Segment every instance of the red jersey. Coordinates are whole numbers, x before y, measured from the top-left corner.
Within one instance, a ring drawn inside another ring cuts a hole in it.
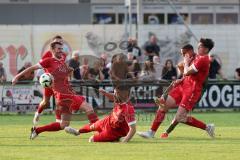
[[[53,53],[49,50],[45,52],[42,57],[42,61],[44,59],[53,57],[52,54]]]
[[[52,58],[53,56],[52,57],[52,53],[49,49],[48,51],[46,51],[42,57],[42,60],[48,58]],[[66,60],[67,54],[65,52],[61,53],[65,56],[65,60]]]
[[[72,89],[68,80],[69,72],[70,72],[69,68],[66,64],[65,62],[66,56],[64,53],[61,59],[52,58],[48,58],[42,59],[39,63],[39,65],[43,68],[49,73],[53,76],[53,84],[52,88],[55,94],[57,93],[66,94],[74,94],[74,92]]]
[[[116,129],[120,129],[121,134],[122,133],[127,134],[129,130],[129,125],[135,124],[136,122],[135,117],[135,113],[133,105],[130,103],[122,103],[124,104],[115,103],[112,113],[107,117],[106,117],[111,128]]]
[[[208,77],[210,65],[210,60],[208,55],[204,55],[204,56],[197,55],[195,59],[193,60],[192,65],[191,65],[194,70],[198,72],[185,77],[187,78],[184,79],[184,84],[188,86],[193,86],[197,91],[201,91],[204,83],[205,81]]]

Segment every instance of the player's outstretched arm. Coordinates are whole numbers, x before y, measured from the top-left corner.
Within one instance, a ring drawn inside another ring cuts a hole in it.
[[[42,68],[37,64],[34,65],[24,70],[15,76],[12,80],[12,85],[15,85],[17,83],[18,79],[24,75],[32,72],[32,71]]]
[[[123,138],[122,142],[125,143],[125,142],[129,142],[132,138],[136,132],[136,124],[133,124],[129,126],[129,130],[128,134],[124,137]]]
[[[99,91],[101,93],[109,99],[109,100],[114,101],[114,94],[113,93],[109,93],[105,91],[105,90],[100,88]]]

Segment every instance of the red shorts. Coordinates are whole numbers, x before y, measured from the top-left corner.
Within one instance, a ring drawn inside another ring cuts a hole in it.
[[[79,109],[81,105],[85,100],[86,99],[82,96],[73,94],[66,94],[56,93],[55,95],[57,107],[57,110],[60,110],[61,114],[64,113],[70,113],[71,115],[72,111],[80,110]]]
[[[198,101],[201,95],[201,91],[194,91],[192,87],[184,87],[182,86],[184,85],[180,84],[170,90],[169,95],[175,100],[176,104],[188,110],[189,111],[191,111],[195,105]]]
[[[53,91],[52,88],[44,88],[43,90],[44,96],[49,97],[51,97],[53,95]]]
[[[74,111],[78,111],[80,108],[81,104],[85,101],[85,97],[79,95],[75,95],[73,101],[73,103],[71,105],[71,110]]]
[[[56,120],[61,120],[61,114],[60,110],[55,110],[55,116]]]
[[[93,139],[94,142],[110,142],[119,141],[120,138],[126,135],[122,135],[117,132],[109,125],[109,121],[108,117],[104,117],[106,118],[97,121],[93,124],[96,132],[97,131],[99,132],[96,134],[94,134]]]

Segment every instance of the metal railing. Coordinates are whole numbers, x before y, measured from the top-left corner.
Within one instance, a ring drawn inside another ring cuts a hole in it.
[[[26,111],[34,111],[36,107],[42,98],[42,88],[38,82],[22,82],[16,85],[17,86],[12,86],[10,82],[5,83],[0,85],[0,91],[1,89],[0,98],[0,112],[7,111],[13,112],[21,110]],[[209,81],[205,91],[202,96],[199,102],[196,106],[196,108],[205,109],[228,108],[240,108],[240,82],[235,80],[221,81],[213,80]],[[134,105],[136,109],[156,109],[156,106],[154,102],[154,98],[159,97],[168,86],[170,83],[170,81],[157,80],[155,81],[136,81],[126,80],[119,82],[123,85],[127,86],[131,86],[130,95],[130,99]],[[109,100],[98,92],[99,87],[111,92],[113,91],[113,81],[108,81],[110,80],[100,82],[96,81],[89,81],[83,80],[77,81],[73,80],[71,84],[76,93],[82,95],[86,96],[86,100],[93,105],[94,108],[101,109],[111,109],[113,106],[113,102]],[[54,102],[53,100],[50,107],[54,108]]]

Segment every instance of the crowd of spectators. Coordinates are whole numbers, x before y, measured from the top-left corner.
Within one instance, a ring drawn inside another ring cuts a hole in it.
[[[134,79],[141,80],[167,80],[171,81],[175,80],[180,77],[178,69],[177,64],[174,64],[174,60],[170,59],[166,59],[164,62],[161,58],[161,50],[156,36],[152,35],[146,43],[142,47],[138,46],[136,38],[129,38],[127,47],[127,51],[123,51],[127,59],[127,66],[130,74]],[[81,51],[77,50],[72,52],[72,56],[67,62],[68,65],[73,68],[73,72],[70,77],[71,80],[95,80],[100,82],[104,80],[111,80],[110,72],[111,66],[113,62],[114,56],[108,53],[102,53],[100,57],[94,59],[89,59],[89,57],[81,55]],[[211,54],[209,57],[211,62],[210,66],[209,75],[209,80],[214,80],[218,79],[227,80],[226,76],[223,74],[222,67],[221,59],[217,55]],[[40,75],[45,72],[43,70],[39,70],[36,74],[34,72],[30,74],[20,78],[20,81],[30,81],[34,80],[35,75],[39,79]],[[6,71],[3,66],[3,62],[0,62],[0,83],[6,82],[7,78]],[[235,80],[240,80],[240,68],[236,68],[234,76]],[[32,65],[31,62],[26,62],[20,70],[18,70],[18,73],[24,70]],[[126,67],[120,65],[118,67]],[[90,60],[91,66],[89,63]],[[115,62],[118,63],[118,61]]]

